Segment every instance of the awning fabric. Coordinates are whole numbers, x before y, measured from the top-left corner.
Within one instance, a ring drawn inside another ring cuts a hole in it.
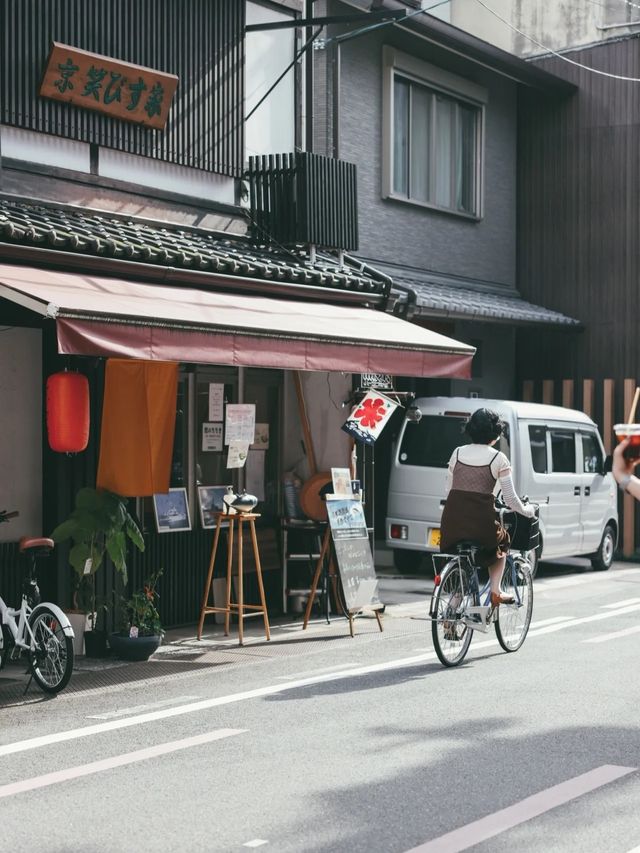
[[[0,296],[56,320],[59,352],[69,354],[306,370],[387,373],[396,375],[469,378],[474,348],[374,309],[270,298],[180,287],[171,287],[18,266],[0,265]]]

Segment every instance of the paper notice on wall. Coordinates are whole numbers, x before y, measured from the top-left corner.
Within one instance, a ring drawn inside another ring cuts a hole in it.
[[[202,425],[202,452],[208,452],[217,451],[219,452],[223,450],[223,423],[214,423],[204,422]]]
[[[249,444],[245,442],[231,442],[228,447],[227,468],[243,468],[247,460]]]
[[[269,423],[255,423],[255,436],[250,448],[252,450],[265,450],[269,449]]]
[[[245,485],[247,492],[256,496],[261,501],[265,501],[265,461],[266,453],[262,450],[256,450],[250,449],[247,459]]]
[[[255,404],[227,404],[226,409],[225,432],[225,444],[238,443],[242,443],[248,446],[254,442],[255,432],[255,414],[256,408]]]
[[[209,422],[222,422],[224,418],[224,384],[209,383],[208,418]]]

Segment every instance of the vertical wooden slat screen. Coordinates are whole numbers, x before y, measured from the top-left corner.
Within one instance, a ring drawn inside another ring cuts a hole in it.
[[[554,402],[554,380],[543,380],[542,387],[542,403],[552,405]]]
[[[635,499],[630,494],[625,494],[623,501],[623,552],[624,556],[629,557],[634,554],[635,546]],[[636,380],[632,379],[624,379],[624,404],[625,420],[629,416],[636,387]]]
[[[562,380],[562,405],[567,408],[574,408],[574,380]]]
[[[615,383],[613,379],[603,379],[603,406],[602,435],[606,451],[609,455],[612,451],[612,437],[614,418],[614,395]]]
[[[244,126],[243,121],[245,0],[106,0],[95,3],[76,0],[6,0],[0,4],[0,31],[5,34],[0,62],[0,123],[16,127],[43,132],[216,173],[239,177],[242,173],[244,154]],[[37,92],[52,40],[97,53],[178,75],[179,83],[165,130],[161,131],[122,121],[68,104],[40,98]]]
[[[582,409],[588,416],[593,418],[594,406],[594,380],[590,379],[583,379],[583,394]]]
[[[285,245],[314,244],[320,247],[354,250],[358,248],[357,193],[357,172],[354,164],[306,152],[291,154],[250,156],[246,175],[250,188],[251,215],[253,222],[253,238],[261,241],[268,240]]]
[[[530,380],[525,380],[523,383],[522,397],[523,401],[528,402],[534,402],[534,382]]]

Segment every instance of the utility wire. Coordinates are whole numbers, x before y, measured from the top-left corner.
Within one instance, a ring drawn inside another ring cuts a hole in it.
[[[640,78],[630,77],[618,75],[603,71],[573,60],[545,45],[533,37],[524,32],[513,25],[485,3],[484,0],[477,0],[475,1],[508,27],[523,37],[540,47],[546,52],[567,63],[573,66],[578,67],[588,72],[605,77],[630,82],[640,82]]]

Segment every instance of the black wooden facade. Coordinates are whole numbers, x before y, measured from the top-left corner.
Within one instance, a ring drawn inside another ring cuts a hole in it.
[[[3,35],[0,65],[0,120],[3,124],[53,134],[198,169],[238,177],[242,174],[243,156],[244,40],[245,0],[133,0],[102,0],[98,3],[75,0],[5,0],[0,6],[0,31]],[[179,81],[166,128],[161,132],[123,121],[72,105],[39,98],[37,93],[52,41],[177,75]]]

